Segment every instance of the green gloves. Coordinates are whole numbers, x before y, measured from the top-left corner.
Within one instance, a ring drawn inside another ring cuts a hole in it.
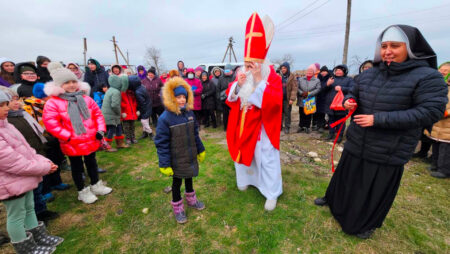
[[[164,168],[160,168],[160,172],[165,175],[168,176],[172,176],[174,173],[172,168],[170,167],[166,167]]]
[[[205,160],[206,152],[207,151],[205,151],[201,152],[201,153],[197,155],[197,158],[199,162],[203,162]]]

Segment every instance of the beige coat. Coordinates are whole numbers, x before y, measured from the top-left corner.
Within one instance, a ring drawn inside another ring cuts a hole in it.
[[[449,86],[448,97],[449,101],[447,105],[446,106],[446,114],[447,116],[442,119],[433,125],[431,135],[430,134],[427,130],[424,131],[425,135],[426,135],[432,139],[441,142],[450,143],[450,117],[448,114],[450,113],[450,88]]]

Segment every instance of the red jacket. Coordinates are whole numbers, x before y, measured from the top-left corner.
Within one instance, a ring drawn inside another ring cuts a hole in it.
[[[92,118],[82,121],[87,132],[78,136],[74,131],[67,111],[68,105],[68,101],[64,100],[59,97],[54,96],[46,102],[43,114],[43,120],[46,130],[55,137],[59,139],[62,152],[68,156],[82,156],[90,154],[97,151],[100,145],[100,141],[96,139],[96,133],[99,131],[106,131],[105,121],[101,111],[93,99],[85,95],[83,97],[90,112]]]
[[[121,115],[121,120],[137,120],[138,118],[137,113],[136,115],[137,109],[137,102],[136,97],[134,92],[130,90],[125,91],[127,92],[122,92],[121,95],[121,114],[126,113],[126,117],[124,119]]]

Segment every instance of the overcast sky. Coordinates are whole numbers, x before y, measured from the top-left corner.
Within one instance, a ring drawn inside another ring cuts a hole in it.
[[[170,1],[84,1],[56,1],[46,0],[34,1],[0,1],[2,24],[0,46],[0,57],[7,57],[16,62],[35,60],[37,55],[45,55],[52,59],[67,62],[71,61],[83,63],[83,37],[87,37],[88,47],[87,56],[98,59],[102,64],[109,64],[115,61],[111,39],[114,34],[123,52],[129,51],[131,64],[145,64],[144,57],[146,47],[153,46],[161,50],[164,65],[168,69],[175,68],[177,61],[181,59],[190,67],[195,67],[201,63],[216,63],[221,61],[225,52],[229,37],[233,36],[235,40],[234,49],[240,62],[243,58],[245,25],[252,12],[257,11],[262,18],[266,14],[271,17],[276,26],[274,39],[268,54],[269,59],[281,58],[285,53],[294,56],[294,69],[302,69],[315,62],[329,67],[341,63],[344,40],[346,9],[347,0],[237,1]],[[450,23],[449,2],[440,0],[383,0],[373,1],[353,0],[349,50],[349,65],[354,55],[362,59],[373,58],[376,38],[383,29],[391,24],[406,24],[418,27],[437,54],[439,63],[450,60],[450,34],[447,29]],[[125,64],[121,58],[120,63]]]

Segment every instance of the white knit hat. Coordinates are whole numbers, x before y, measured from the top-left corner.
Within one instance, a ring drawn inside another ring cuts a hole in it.
[[[50,62],[48,65],[47,69],[48,69],[53,80],[56,86],[60,86],[66,82],[74,80],[75,81],[79,80],[78,79],[74,73],[68,69],[63,67],[61,63],[54,61],[56,62]]]
[[[11,99],[11,95],[8,93],[2,90],[0,90],[0,103],[7,102],[9,102]]]

